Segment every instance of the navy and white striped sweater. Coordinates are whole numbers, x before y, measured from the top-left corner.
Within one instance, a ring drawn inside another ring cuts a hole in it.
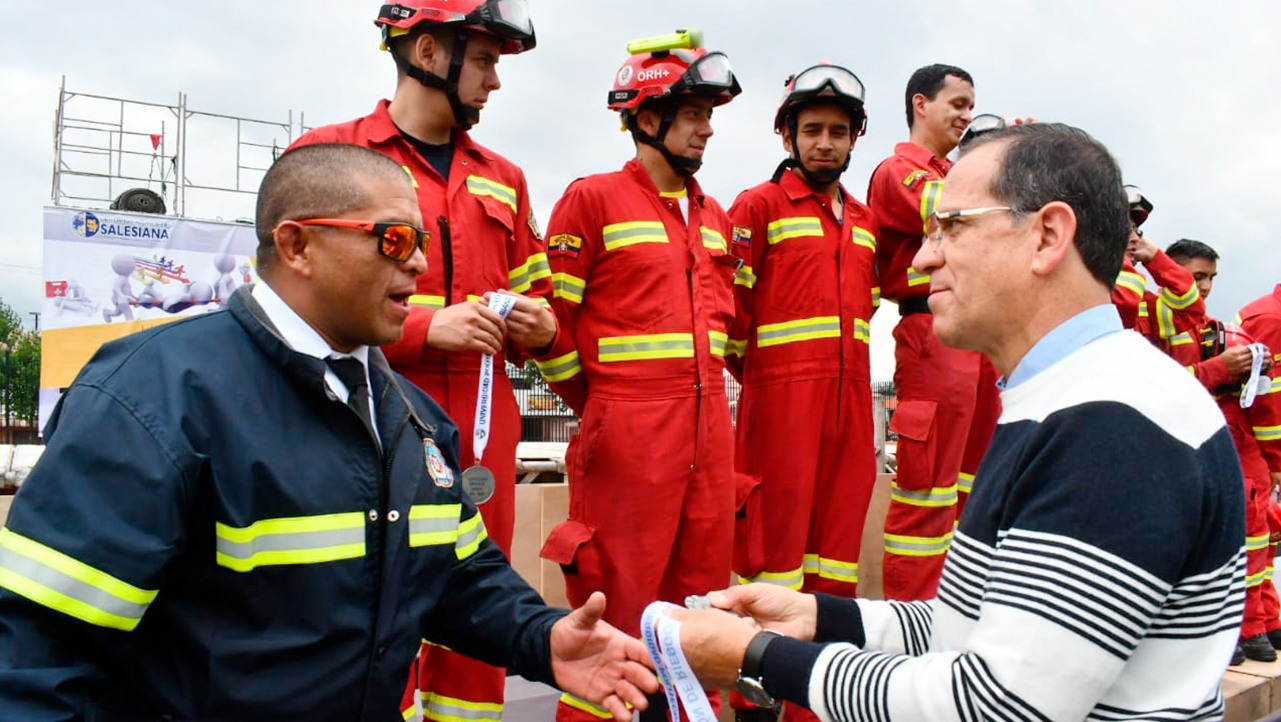
[[[1002,395],[1004,411],[954,537],[936,599],[926,602],[857,601],[857,608],[828,598],[820,603],[820,630],[832,626],[832,608],[849,621],[861,616],[861,648],[846,643],[826,646],[780,639],[769,647],[762,671],[777,695],[806,703],[822,720],[1190,720],[1219,718],[1224,712],[1219,682],[1238,638],[1244,599],[1244,503],[1241,473],[1230,436],[1213,401],[1190,375],[1134,332],[1105,335]]]

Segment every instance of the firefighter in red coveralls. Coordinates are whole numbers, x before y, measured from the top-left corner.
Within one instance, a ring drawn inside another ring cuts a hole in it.
[[[1281,635],[1277,592],[1266,576],[1273,562],[1269,552],[1269,508],[1275,504],[1271,498],[1269,472],[1241,402],[1242,382],[1250,376],[1252,356],[1249,346],[1252,341],[1238,326],[1207,317],[1197,329],[1179,332],[1161,346],[1173,359],[1186,366],[1214,396],[1225,417],[1241,462],[1245,484],[1247,569],[1245,608],[1240,640],[1232,664],[1238,664],[1248,658],[1266,662],[1276,661],[1277,655],[1269,636]],[[1208,299],[1217,271],[1218,252],[1200,241],[1185,239],[1176,242],[1167,249],[1166,255],[1195,277],[1200,298]]]
[[[550,344],[557,327],[546,303],[551,295],[550,269],[531,207],[524,174],[515,164],[472,140],[466,131],[477,122],[489,94],[500,87],[496,69],[500,56],[534,48],[535,37],[525,0],[436,0],[431,4],[384,4],[375,22],[396,65],[399,76],[394,99],[381,101],[368,117],[311,131],[294,143],[347,142],[375,149],[395,159],[412,178],[431,243],[427,245],[427,273],[420,275],[402,340],[382,349],[393,367],[431,395],[460,427],[461,467],[479,475],[479,483],[469,487],[492,539],[510,556],[514,519],[515,448],[521,434],[520,413],[504,370],[504,359],[516,360]],[[420,712],[429,720],[501,720],[505,672],[427,642],[409,682],[404,707],[407,717]],[[483,460],[475,458],[473,440],[482,353],[494,354],[492,409]],[[505,320],[485,304],[485,295],[500,290],[522,295]]]
[[[1150,239],[1145,238],[1141,227],[1155,207],[1135,185],[1126,187],[1130,205],[1131,235],[1122,267],[1112,292],[1112,299],[1125,327],[1135,329],[1163,348],[1176,334],[1195,331],[1204,320],[1205,305],[1190,274],[1166,255]],[[1160,289],[1160,294],[1147,290],[1147,281],[1134,265],[1136,261],[1142,263]]]
[[[537,363],[551,386],[581,418],[581,430],[570,443],[567,459],[570,489],[569,519],[552,530],[540,554],[563,567],[569,600],[585,599],[593,590],[605,590],[610,603],[605,617],[622,630],[637,635],[644,606],[657,599],[681,603],[686,595],[719,588],[730,576],[735,500],[731,423],[723,376],[737,260],[728,250],[732,227],[723,209],[694,180],[710,136],[712,110],[741,92],[724,53],[706,51],[693,31],[629,44],[631,55],[618,72],[608,100],[636,141],[636,157],[618,171],[581,178],[570,185],[554,209],[548,227],[548,249],[555,285],[553,304],[560,330],[548,359]],[[556,719],[594,720],[609,714],[575,697],[562,696]]]
[[[882,296],[897,303],[902,318],[895,330],[895,386],[899,403],[890,425],[897,434],[897,474],[886,519],[883,588],[886,599],[933,599],[958,512],[1000,414],[995,370],[982,354],[945,347],[934,335],[928,306],[929,276],[911,267],[951,163],[945,156],[956,147],[971,118],[975,94],[970,74],[955,66],[933,65],[918,69],[908,82],[905,99],[910,141],[896,145],[895,154],[878,165],[869,183],[868,200],[882,228],[876,254]]]

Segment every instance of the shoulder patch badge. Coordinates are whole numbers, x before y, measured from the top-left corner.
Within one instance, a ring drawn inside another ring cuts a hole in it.
[[[750,228],[741,226],[733,226],[732,239],[732,243],[746,246],[750,246],[751,242],[752,232]]]
[[[428,474],[437,486],[443,488],[451,488],[455,482],[453,471],[447,465],[442,454],[432,438],[426,438],[423,442],[426,469]]]
[[[903,179],[902,184],[909,189],[916,190],[920,185],[929,175],[928,171],[922,170],[914,170]]]
[[[527,221],[532,234],[539,242],[543,241],[543,237],[532,207],[528,214]]]
[[[552,255],[568,256],[577,259],[580,253],[582,242],[582,238],[571,234],[558,234],[548,239],[548,253]]]

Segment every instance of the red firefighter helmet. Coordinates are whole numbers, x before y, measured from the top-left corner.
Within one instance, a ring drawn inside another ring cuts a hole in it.
[[[416,27],[423,24],[439,27],[451,27],[476,30],[495,36],[501,40],[501,53],[510,54],[518,53],[535,48],[536,39],[526,0],[434,0],[431,6],[395,3],[382,5],[374,22],[382,29],[384,50],[391,39],[406,34]]]
[[[788,78],[785,82],[785,91],[774,121],[774,128],[777,133],[787,125],[790,112],[806,103],[817,100],[830,101],[844,108],[851,118],[852,129],[856,135],[862,136],[866,129],[866,112],[864,106],[865,89],[862,83],[854,73],[842,67],[823,62]]]
[[[608,107],[612,110],[635,113],[644,102],[683,95],[700,95],[712,97],[716,106],[726,104],[742,91],[724,52],[711,52],[696,45],[692,47],[661,48],[651,51],[641,51],[630,56],[618,71],[608,98]],[[701,37],[679,30],[677,36],[684,34],[691,36],[691,44],[701,41]],[[636,48],[639,41],[628,46]]]
[[[1126,185],[1124,188],[1127,194],[1127,200],[1129,204],[1129,208],[1130,218],[1136,227],[1141,226],[1147,219],[1154,207],[1150,200],[1148,200],[1139,188],[1133,185]]]

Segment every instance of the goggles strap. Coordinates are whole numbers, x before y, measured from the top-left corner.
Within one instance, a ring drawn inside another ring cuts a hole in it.
[[[463,103],[458,93],[458,82],[460,77],[467,44],[471,35],[459,29],[455,34],[454,46],[447,78],[430,73],[402,59],[407,75],[427,87],[440,90],[445,94],[457,125],[463,130],[469,130],[479,119],[479,111]]]
[[[793,167],[799,170],[802,175],[811,186],[824,186],[838,181],[841,176],[848,168],[852,155],[852,148],[846,155],[845,161],[841,167],[818,171],[806,167],[800,157],[798,138],[798,111],[803,104],[794,107],[787,112],[786,119],[786,126],[790,134],[792,150],[791,158],[784,161],[775,172],[775,179],[781,178],[781,174],[785,167]]]
[[[702,160],[676,155],[666,148],[664,140],[675,118],[679,104],[679,98],[674,96],[663,100],[658,132],[656,136],[651,136],[640,128],[638,121],[639,111],[635,114],[625,115],[627,125],[635,140],[657,149],[676,174],[686,177],[694,175],[701,166]]]

